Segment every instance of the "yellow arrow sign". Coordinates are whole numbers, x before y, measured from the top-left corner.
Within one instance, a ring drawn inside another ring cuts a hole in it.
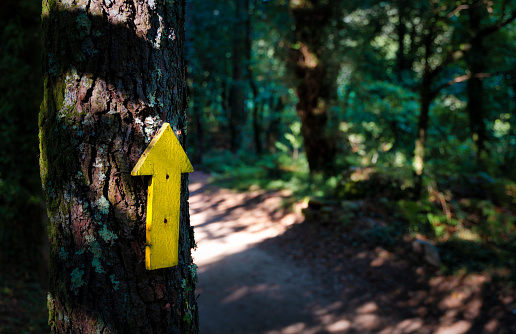
[[[175,266],[178,262],[179,223],[180,201],[181,173],[188,173],[193,172],[193,168],[187,156],[168,123],[164,123],[143,154],[131,172],[132,176],[145,175],[151,175],[148,185],[147,214],[146,223],[146,269],[151,270]]]

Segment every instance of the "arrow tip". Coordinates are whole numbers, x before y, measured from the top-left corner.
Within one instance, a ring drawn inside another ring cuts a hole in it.
[[[179,168],[181,173],[189,173],[194,171],[192,165],[169,123],[164,122],[160,129],[142,155],[130,174],[134,176],[143,175],[153,175],[155,172],[154,168],[162,169]],[[173,162],[175,161],[180,163],[178,164]]]

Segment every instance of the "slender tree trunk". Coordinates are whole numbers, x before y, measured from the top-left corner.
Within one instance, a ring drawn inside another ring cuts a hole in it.
[[[432,49],[436,24],[435,20],[430,26],[429,32],[424,37],[424,66],[422,79],[420,89],[420,113],[418,119],[413,166],[415,179],[415,197],[420,198],[423,193],[423,178],[425,165],[426,145],[429,122],[430,105],[436,94],[432,90],[432,80],[438,72],[435,68],[433,71],[428,61],[433,53]]]
[[[47,283],[47,269],[44,255],[46,250],[43,238],[46,231],[46,211],[39,201],[42,195],[40,181],[38,175],[38,152],[36,135],[38,131],[37,114],[42,95],[41,87],[43,80],[40,68],[41,60],[40,1],[2,0],[0,5],[0,160],[0,262],[3,266],[2,270],[5,274],[12,263],[19,271],[20,267],[39,269],[31,272],[31,279],[38,277],[43,285]]]
[[[259,156],[263,153],[263,149],[261,139],[261,131],[260,120],[259,118],[261,113],[259,112],[262,110],[262,106],[256,101],[255,101],[253,109],[253,129],[254,141],[256,152]]]
[[[467,89],[466,89],[468,100],[467,109],[469,117],[471,135],[475,143],[477,150],[476,155],[478,164],[481,165],[481,160],[482,154],[485,150],[485,142],[488,138],[484,121],[485,116],[484,109],[484,101],[483,97],[484,93],[482,78],[473,78],[467,81]],[[485,71],[485,52],[481,38],[471,38],[471,48],[468,54],[465,58],[466,63],[472,76]],[[469,24],[471,32],[475,35],[480,28],[482,13],[486,9],[482,6],[471,6],[468,11],[469,15]]]
[[[245,43],[245,29],[242,29],[242,18],[244,14],[245,7],[244,1],[238,0],[235,3],[235,24],[233,34],[232,74],[232,80],[229,97],[230,111],[230,148],[233,153],[240,149],[242,142],[242,130],[244,124],[245,110],[244,104],[245,102],[244,75]]]
[[[253,75],[253,71],[251,66],[252,60],[252,40],[253,42],[252,29],[251,15],[250,6],[250,0],[245,0],[246,21],[246,59],[247,75],[253,98],[252,120],[254,143],[255,149],[257,154],[261,155],[263,150],[261,140],[261,129],[259,120],[260,108],[258,104],[258,90],[255,83]]]
[[[266,147],[269,153],[276,153],[276,143],[279,137],[280,130],[279,126],[281,122],[281,114],[285,108],[285,104],[284,97],[280,96],[275,98],[271,96],[268,103],[270,118],[268,124],[265,138],[266,142]]]
[[[296,39],[289,58],[289,65],[297,80],[296,92],[298,99],[296,110],[301,120],[302,128],[303,143],[311,173],[316,172],[329,172],[333,171],[336,152],[336,146],[332,137],[328,135],[327,124],[328,117],[327,108],[334,84],[330,82],[325,57],[322,53],[322,33],[324,26],[329,24],[333,14],[338,11],[333,2],[321,4],[315,0],[300,2],[290,1],[290,9],[295,25],[295,35]]]
[[[194,164],[201,164],[203,159],[204,149],[204,126],[202,110],[205,102],[203,98],[202,90],[200,89],[201,81],[200,77],[201,67],[197,59],[197,51],[195,47],[193,35],[190,33],[185,42],[185,51],[187,59],[187,63],[188,71],[191,82],[189,95],[191,100],[193,101],[192,106],[193,111],[192,116],[194,124],[195,147],[193,161]],[[194,24],[192,21],[194,13],[192,13],[193,2],[191,1],[186,3],[186,13],[185,22],[186,26],[191,28]]]
[[[166,120],[179,134],[180,143],[185,144],[187,93],[183,52],[184,38],[184,1],[146,1],[142,0],[84,1],[44,0],[42,17],[45,39],[44,74],[45,78],[44,95],[40,116],[40,165],[42,182],[48,208],[50,249],[49,322],[54,333],[198,333],[198,316],[194,294],[196,277],[190,249],[196,244],[189,224],[187,176],[183,176],[181,182],[181,212],[179,236],[179,266],[151,271],[145,269],[145,223],[147,181],[139,177],[131,177],[130,172],[161,124]]]
[[[420,197],[422,195],[423,185],[423,178],[425,163],[426,147],[427,135],[429,123],[429,119],[430,105],[432,101],[432,97],[429,93],[431,89],[428,82],[422,85],[420,99],[421,106],[420,107],[420,113],[418,118],[417,131],[417,136],[415,144],[414,162],[415,184],[415,191],[416,197]]]
[[[195,87],[195,81],[192,85],[192,89],[193,95],[197,97],[193,102],[193,116],[195,124],[195,150],[194,163],[201,164],[203,159],[204,149],[204,132],[203,115],[202,110],[204,101],[202,99],[200,94],[195,92],[199,89]]]
[[[406,23],[406,10],[405,8],[407,4],[403,1],[397,1],[398,11],[398,21],[396,27],[396,32],[398,39],[398,49],[396,55],[396,73],[398,81],[402,83],[403,74],[408,68],[405,45],[405,37],[407,32]]]

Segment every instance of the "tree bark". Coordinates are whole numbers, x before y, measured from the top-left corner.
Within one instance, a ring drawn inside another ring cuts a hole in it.
[[[145,270],[145,224],[147,180],[129,175],[131,170],[163,122],[167,120],[178,133],[181,144],[185,145],[187,96],[184,54],[184,1],[96,0],[82,1],[44,0],[42,17],[45,40],[44,65],[44,97],[40,114],[40,161],[41,177],[48,210],[50,247],[49,322],[54,333],[198,333],[198,316],[195,297],[196,268],[191,259],[191,248],[195,245],[193,230],[189,224],[187,176],[182,176],[179,243],[179,266],[151,271]]]
[[[295,37],[296,41],[291,49],[289,60],[289,65],[297,81],[296,93],[298,98],[296,110],[301,120],[302,128],[303,143],[311,173],[316,172],[331,172],[334,168],[334,163],[336,152],[336,146],[332,137],[328,135],[327,124],[328,117],[327,108],[334,90],[335,82],[331,82],[333,78],[328,68],[327,55],[323,53],[325,28],[331,23],[332,15],[339,12],[337,3],[331,1],[327,3],[314,0],[290,2],[290,9],[295,25]]]

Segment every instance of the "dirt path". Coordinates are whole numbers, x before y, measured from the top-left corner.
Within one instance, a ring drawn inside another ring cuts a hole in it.
[[[309,270],[294,263],[278,254],[258,246],[260,242],[284,232],[292,224],[299,221],[299,217],[291,213],[286,214],[280,209],[281,199],[276,194],[259,191],[243,194],[207,186],[207,174],[197,173],[191,178],[190,187],[191,194],[190,201],[191,222],[194,226],[198,248],[194,255],[195,261],[198,265],[199,282],[197,288],[202,333],[279,333],[322,332],[327,327],[336,329],[340,324],[329,321],[322,321],[324,317],[324,308],[331,306],[330,301],[316,292],[318,283]]]
[[[300,226],[301,217],[281,209],[281,202],[288,194],[257,191],[246,193],[238,193],[208,185],[208,175],[196,171],[190,177],[190,212],[198,247],[193,256],[198,266],[199,281],[197,288],[201,333],[222,333],[381,333],[385,334],[410,333],[460,334],[489,332],[511,333],[495,324],[475,325],[475,318],[484,308],[477,301],[475,291],[470,291],[471,298],[466,301],[467,292],[461,293],[460,286],[448,295],[446,290],[437,301],[435,293],[428,292],[454,282],[435,280],[434,286],[418,284],[416,270],[408,270],[405,261],[392,261],[394,266],[382,266],[393,256],[381,248],[376,250],[372,259],[371,252],[355,250],[339,259],[339,268],[325,266],[320,259],[308,261],[303,239],[289,232]],[[286,253],[280,243],[288,244],[291,251]],[[432,305],[444,302],[442,312]],[[296,259],[296,246],[303,255]],[[315,242],[307,253],[318,248]],[[461,308],[462,301],[471,303]],[[333,271],[344,273],[335,276]],[[297,235],[306,235],[309,230]],[[406,281],[414,281],[412,285]]]

